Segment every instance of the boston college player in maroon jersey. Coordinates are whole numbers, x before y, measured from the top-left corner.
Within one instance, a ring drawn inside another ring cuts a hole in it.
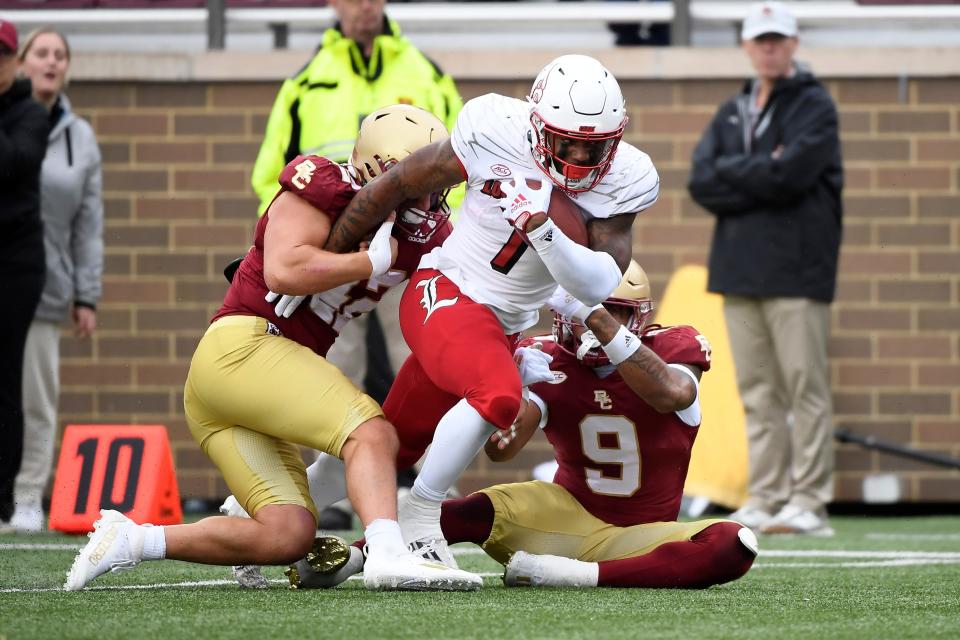
[[[698,379],[710,366],[710,346],[705,338],[690,326],[643,328],[652,308],[646,274],[633,261],[622,282],[602,307],[588,309],[562,292],[550,301],[556,311],[554,337],[536,340],[553,359],[554,382],[532,385],[530,398],[513,429],[495,434],[485,449],[495,461],[512,458],[540,426],[553,447],[559,466],[553,483],[537,481],[493,486],[464,498],[443,502],[441,524],[449,543],[468,541],[480,544],[491,557],[506,565],[505,582],[510,586],[605,586],[665,588],[701,588],[738,579],[751,567],[757,548],[755,535],[740,524],[722,519],[677,523],[685,476],[700,422]]]
[[[213,517],[185,525],[154,527],[138,525],[116,511],[104,511],[88,544],[78,553],[65,588],[76,591],[104,572],[134,568],[141,560],[174,559],[218,565],[281,565],[303,557],[314,543],[317,515],[298,446],[307,446],[344,459],[348,493],[366,530],[368,549],[364,580],[369,589],[472,590],[481,587],[481,577],[414,557],[404,544],[397,521],[395,467],[398,445],[397,433],[376,404],[322,357],[348,319],[373,308],[385,289],[402,281],[416,267],[422,254],[438,245],[449,231],[446,210],[438,193],[401,205],[399,218],[380,227],[365,250],[339,255],[322,250],[332,225],[365,181],[372,180],[418,148],[448,136],[443,124],[432,114],[410,106],[396,105],[374,112],[363,121],[350,165],[341,166],[318,156],[298,156],[281,172],[279,192],[257,225],[253,244],[233,277],[229,292],[194,353],[184,392],[185,416],[192,435],[220,470],[237,501],[251,517]],[[284,312],[275,314],[273,291],[287,295],[279,300]],[[303,305],[304,295],[324,291]]]

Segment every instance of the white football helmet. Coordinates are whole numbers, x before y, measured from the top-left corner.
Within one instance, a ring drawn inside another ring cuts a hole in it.
[[[528,99],[531,105],[530,128],[528,136],[536,163],[562,190],[573,192],[588,191],[598,184],[609,169],[628,120],[625,111],[625,103],[619,84],[610,72],[598,60],[582,55],[564,55],[549,63],[537,76]],[[581,158],[575,163],[568,160],[569,148],[575,145],[580,147]]]

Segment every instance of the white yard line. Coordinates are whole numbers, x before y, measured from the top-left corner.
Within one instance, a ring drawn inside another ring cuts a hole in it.
[[[960,541],[960,533],[946,533],[932,534],[916,533],[912,534],[902,533],[866,533],[864,538],[874,540],[899,540],[922,541],[940,541],[944,540],[951,541]]]
[[[140,584],[132,585],[112,585],[87,587],[84,591],[114,591],[137,590],[150,590],[172,588],[189,588],[215,586],[236,586],[236,582],[231,579],[220,579],[218,580],[188,581],[172,583]],[[34,593],[63,592],[63,587],[50,587],[46,588],[0,588],[0,593]],[[275,579],[268,581],[273,584],[282,585],[288,585],[287,579]],[[500,577],[503,573],[478,573],[482,577]],[[352,576],[349,580],[363,580],[361,575]]]

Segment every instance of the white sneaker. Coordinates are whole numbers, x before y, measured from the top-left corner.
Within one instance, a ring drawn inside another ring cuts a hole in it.
[[[107,572],[116,572],[130,570],[137,566],[142,558],[144,534],[140,526],[119,512],[112,510],[100,510],[101,518],[94,523],[94,531],[88,534],[89,541],[77,555],[67,577],[64,589],[68,591],[79,591],[97,577]]]
[[[483,581],[480,576],[463,570],[450,568],[440,563],[428,561],[408,553],[398,556],[391,556],[382,553],[369,556],[364,565],[364,585],[369,590],[384,591],[474,591],[481,588]]]
[[[757,508],[744,506],[727,516],[727,519],[737,522],[751,529],[759,530],[774,517],[766,511]]]
[[[558,556],[529,554],[523,551],[515,551],[506,566],[503,581],[509,587],[531,586],[536,587],[597,587],[599,567],[597,563],[586,562]]]
[[[806,535],[820,537],[832,537],[835,532],[829,525],[826,517],[822,517],[811,511],[795,505],[788,504],[784,507],[770,520],[761,528],[761,533],[768,534],[787,534]]]
[[[17,533],[24,533],[28,534],[39,533],[44,530],[44,514],[40,504],[18,504],[10,521],[9,524]]]
[[[440,503],[423,499],[411,492],[398,503],[398,520],[405,544],[414,555],[430,562],[439,562],[452,569],[460,569],[451,552],[440,527]]]
[[[347,544],[345,540],[336,536],[318,536],[307,556],[286,569],[284,573],[288,578],[292,589],[332,588],[342,583],[352,576],[364,570],[364,556],[361,550]]]

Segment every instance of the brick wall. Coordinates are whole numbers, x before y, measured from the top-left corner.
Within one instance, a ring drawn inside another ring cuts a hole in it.
[[[106,265],[99,331],[91,341],[63,339],[61,422],[163,423],[170,429],[182,495],[213,498],[227,494],[225,485],[189,435],[182,414],[182,386],[192,351],[226,287],[220,269],[245,251],[251,235],[257,205],[247,182],[277,82],[212,82],[164,83],[83,81],[72,84],[69,93],[77,110],[95,126],[103,150],[106,217]],[[905,86],[893,78],[826,80],[840,107],[847,177],[845,230],[838,301],[833,308],[832,366],[837,425],[928,450],[960,456],[960,185],[960,84],[954,79],[912,79]],[[635,226],[635,246],[658,294],[680,264],[704,264],[713,221],[685,195],[689,154],[719,101],[737,89],[737,81],[627,80],[624,86],[632,118],[627,138],[651,154],[662,176],[662,199]],[[960,474],[845,445],[837,449],[837,498],[859,500],[864,473],[886,471],[900,474],[907,499],[918,501],[958,500]],[[495,467],[481,459],[468,472],[461,485],[468,490],[497,481],[525,479],[532,464],[550,458],[544,440],[538,440],[511,465]],[[524,96],[529,80],[501,82],[463,81],[460,86],[465,98],[491,91]]]

